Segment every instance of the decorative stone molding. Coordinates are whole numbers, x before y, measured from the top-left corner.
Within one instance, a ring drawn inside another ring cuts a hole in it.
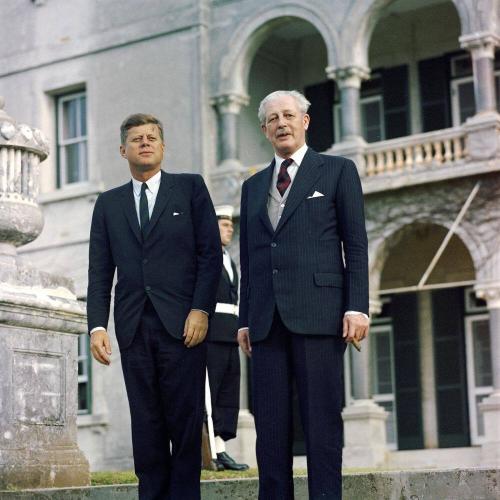
[[[239,160],[229,159],[224,161],[211,172],[210,181],[213,201],[215,205],[224,204],[229,204],[236,207],[240,206],[241,187],[244,181],[249,175],[249,170],[243,167]]]
[[[463,49],[470,51],[473,58],[487,58],[494,59],[495,55],[495,47],[500,46],[500,36],[493,33],[483,32],[481,33],[475,33],[461,36],[459,39],[460,44]]]
[[[500,309],[500,281],[493,281],[486,283],[479,283],[475,285],[474,290],[477,297],[486,301],[488,309]]]
[[[37,203],[39,188],[39,163],[45,159],[49,153],[48,142],[42,132],[25,124],[18,124],[4,110],[4,100],[0,96],[0,241],[5,244],[19,246],[34,240],[40,233],[43,227],[43,219],[41,211]]]
[[[348,87],[359,89],[362,81],[368,79],[370,75],[370,69],[366,67],[356,66],[350,66],[342,68],[336,68],[328,66],[326,70],[327,77],[336,81],[340,89]]]
[[[224,114],[230,113],[233,114],[239,114],[242,106],[246,106],[249,104],[250,100],[249,96],[235,93],[225,94],[214,97],[211,101],[211,104],[216,107],[219,113]]]

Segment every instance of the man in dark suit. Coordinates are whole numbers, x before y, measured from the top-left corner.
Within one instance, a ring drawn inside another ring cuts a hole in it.
[[[207,346],[207,367],[212,405],[215,440],[216,464],[219,469],[240,470],[245,470],[249,468],[247,464],[237,463],[226,451],[225,442],[236,437],[239,409],[240,375],[240,367],[239,352],[237,340],[238,320],[238,287],[239,281],[236,266],[225,247],[231,243],[234,230],[232,221],[233,207],[229,205],[221,205],[216,208],[223,254],[223,267],[217,292],[217,302],[215,312],[211,322]]]
[[[137,114],[129,116],[122,124],[120,153],[128,162],[132,178],[131,182],[101,194],[95,203],[90,236],[87,311],[92,353],[96,360],[106,365],[110,363],[111,350],[107,327],[113,278],[117,270],[114,306],[115,329],[131,414],[133,450],[140,499],[200,499],[201,433],[204,411],[204,390],[206,367],[206,345],[203,341],[208,330],[208,318],[215,310],[215,295],[220,276],[222,261],[218,227],[211,199],[201,176],[190,174],[168,174],[161,170],[164,149],[163,128],[159,120],[150,115]]]
[[[245,181],[242,188],[240,230],[241,295],[238,340],[241,347],[252,359],[253,406],[257,435],[257,458],[259,469],[259,500],[293,500],[292,455],[292,382],[296,384],[307,453],[309,497],[313,499],[341,499],[343,358],[346,342],[360,341],[368,334],[368,260],[362,189],[355,165],[348,159],[318,154],[306,146],[305,135],[309,124],[308,101],[297,91],[277,91],[264,98],[259,107],[259,118],[262,129],[275,150],[275,158],[267,168]]]

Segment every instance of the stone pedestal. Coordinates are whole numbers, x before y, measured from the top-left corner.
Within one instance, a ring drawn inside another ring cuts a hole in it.
[[[488,440],[481,446],[481,466],[486,467],[491,467],[500,468],[500,392],[495,392],[483,400],[479,405],[479,409],[483,415],[484,421],[485,436]]]
[[[0,97],[0,387],[0,490],[9,489],[88,485],[90,480],[88,462],[77,446],[78,334],[86,333],[86,319],[84,310],[71,290],[71,281],[52,276],[21,264],[16,248],[35,239],[43,228],[43,217],[36,199],[38,192],[38,165],[48,154],[47,142],[41,132],[26,125],[19,125],[3,111],[3,101]]]
[[[328,154],[346,157],[352,160],[356,165],[360,177],[364,177],[366,170],[366,163],[364,154],[366,149],[367,143],[361,136],[357,137],[352,137],[334,145],[325,153]]]
[[[352,404],[345,408],[342,414],[344,422],[344,438],[343,465],[346,467],[374,467],[384,465],[387,456],[386,433],[385,423],[388,415],[386,411],[369,398],[364,400],[355,400]]]
[[[255,424],[253,415],[246,409],[242,409],[239,413],[237,432],[237,437],[233,440],[227,441],[227,451],[238,463],[245,463],[253,467],[257,465],[255,452],[256,436]]]
[[[77,366],[77,334],[87,331],[84,311],[69,291],[58,286],[50,291],[40,286],[15,286],[0,284],[0,357],[2,364],[0,375],[0,489],[89,485],[89,468],[87,460],[77,446],[77,427],[76,423],[78,379]]]
[[[468,157],[472,160],[486,160],[500,157],[500,115],[494,111],[474,115],[467,120],[464,126],[467,133],[466,140],[466,148]]]

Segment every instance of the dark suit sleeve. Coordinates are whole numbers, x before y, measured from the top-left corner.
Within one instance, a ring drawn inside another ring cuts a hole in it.
[[[222,270],[222,251],[218,224],[213,205],[209,193],[202,177],[196,174],[194,184],[194,189],[191,202],[192,208],[192,214],[195,237],[197,268],[197,274],[193,300],[191,308],[203,310],[212,315],[215,309],[217,288]]]
[[[95,327],[100,326],[107,328],[109,314],[111,295],[111,291],[115,269],[115,265],[111,251],[104,213],[104,201],[101,194],[97,200],[95,205],[93,214],[90,235],[87,304],[88,326],[89,332]]]
[[[368,245],[365,225],[363,193],[358,173],[353,161],[345,159],[337,188],[336,199],[337,214],[339,222],[339,232],[343,245],[345,260],[345,309],[368,313],[369,294],[368,279]]]
[[[248,267],[248,255],[247,232],[247,183],[245,182],[242,187],[241,201],[240,206],[240,270],[241,274],[240,287],[239,322],[239,328],[248,327],[248,299],[249,285],[248,276],[249,272]]]

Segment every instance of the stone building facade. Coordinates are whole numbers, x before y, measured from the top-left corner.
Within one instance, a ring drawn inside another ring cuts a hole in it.
[[[24,258],[49,271],[74,278],[78,297],[85,299],[89,222],[97,193],[128,180],[128,168],[118,154],[118,127],[125,115],[139,111],[155,113],[164,121],[167,149],[165,169],[203,173],[216,203],[238,204],[241,182],[268,163],[273,154],[259,128],[256,113],[260,99],[277,88],[295,88],[304,92],[312,104],[308,143],[317,150],[354,158],[363,181],[370,246],[372,334],[361,354],[349,351],[346,359],[345,462],[352,465],[499,465],[500,435],[500,147],[500,60],[495,53],[500,41],[500,4],[499,0],[289,0],[151,0],[140,5],[129,0],[39,0],[28,2],[4,1],[0,29],[6,43],[0,47],[0,90],[14,116],[43,130],[50,137],[52,154],[42,166],[41,198],[46,223],[40,238],[23,249]],[[127,404],[116,345],[111,368],[89,361],[87,339],[81,337],[79,441],[94,469],[124,468],[132,465]],[[249,385],[243,384],[240,436],[233,445],[233,453],[243,460],[254,462]],[[297,433],[296,452],[303,452],[302,437]]]

